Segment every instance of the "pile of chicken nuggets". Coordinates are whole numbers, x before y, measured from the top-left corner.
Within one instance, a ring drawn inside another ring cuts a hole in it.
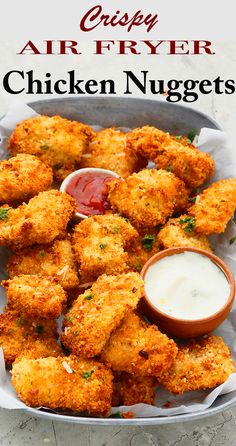
[[[120,129],[110,128],[95,132],[90,126],[57,116],[39,116],[19,123],[8,140],[9,159],[0,163],[0,245],[9,248],[8,279],[1,281],[6,293],[7,305],[0,317],[0,344],[3,349],[6,364],[11,370],[13,384],[20,399],[29,406],[81,413],[97,416],[109,416],[112,406],[122,405],[129,406],[139,403],[158,404],[158,387],[163,386],[175,395],[188,391],[209,389],[225,382],[235,367],[228,348],[220,337],[212,335],[183,344],[169,337],[146,319],[140,308],[145,286],[139,273],[147,261],[160,250],[172,247],[195,247],[212,251],[208,235],[223,233],[236,208],[236,178],[223,179],[202,190],[214,173],[214,161],[210,155],[199,150],[188,137],[171,135],[151,126],[146,126],[124,133]],[[72,196],[53,188],[54,182],[61,182],[68,174],[81,167],[97,167],[112,170],[120,176],[107,183],[107,195],[112,208],[106,214],[88,217],[75,225],[73,218],[78,206]],[[59,337],[56,319],[63,318],[62,329]],[[150,159],[155,164],[153,168],[147,168]]]

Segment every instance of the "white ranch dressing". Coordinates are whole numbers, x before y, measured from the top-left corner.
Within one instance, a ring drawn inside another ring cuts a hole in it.
[[[186,252],[165,257],[159,260],[148,268],[145,277],[145,290],[149,299],[156,308],[168,315],[180,319],[195,320],[208,317],[221,309],[226,303],[230,294],[230,286],[226,277],[222,270],[212,261],[207,257],[197,253],[186,251]]]

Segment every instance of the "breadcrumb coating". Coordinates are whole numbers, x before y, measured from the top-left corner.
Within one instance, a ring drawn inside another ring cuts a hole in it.
[[[196,224],[196,232],[207,235],[221,233],[225,231],[228,221],[232,218],[236,208],[236,178],[231,178],[229,179],[225,179],[212,184],[209,188],[205,189],[199,197],[196,203],[189,209],[188,213],[195,218]]]
[[[40,193],[30,200],[28,204],[23,204],[15,209],[9,208],[7,205],[0,208],[0,244],[17,249],[38,244],[49,243],[59,236],[63,235],[69,221],[72,217],[77,208],[76,201],[69,195],[55,190],[51,190]]]
[[[66,303],[67,297],[65,292],[56,278],[50,277],[41,277],[34,275],[22,275],[14,277],[13,279],[1,281],[6,293],[8,307],[21,313],[26,318],[42,317],[46,319],[55,319],[60,316]]]
[[[148,324],[137,315],[130,311],[124,319],[122,323],[112,334],[104,348],[101,355],[102,360],[111,367],[114,371],[124,371],[136,375],[157,377],[171,366],[176,357],[178,349],[174,341],[158,330],[157,326]]]
[[[141,403],[145,404],[154,405],[155,397],[155,389],[157,382],[155,378],[151,377],[132,375],[125,372],[121,374],[119,385],[119,390],[121,402],[120,404],[124,405],[129,406]]]
[[[174,214],[177,215],[187,212],[187,211],[191,204],[190,197],[191,193],[190,189],[187,188],[183,181],[176,177],[176,182],[177,194],[175,202],[174,210]]]
[[[94,133],[90,127],[81,123],[63,118],[59,116],[54,116],[50,117],[44,115],[31,118],[23,121],[17,125],[9,139],[7,148],[13,156],[19,153],[29,154],[37,156],[43,161],[49,164],[53,169],[54,176],[58,181],[62,180],[69,174],[78,168],[83,152],[85,151]]]
[[[149,126],[145,126],[140,128],[135,129],[127,135],[127,145],[141,155],[146,157],[154,161],[159,169],[166,169],[173,172],[178,177],[182,179],[188,187],[193,188],[199,187],[207,181],[214,173],[214,161],[208,153],[204,153],[199,150],[185,137],[173,136],[154,127]]]
[[[26,319],[18,312],[7,309],[0,315],[0,346],[3,348],[5,361],[7,365],[13,363],[18,356],[28,354],[33,355],[35,358],[43,356],[59,356],[62,352],[56,340],[58,335],[56,321],[52,320],[46,320],[42,318]]]
[[[73,253],[69,234],[66,239],[60,240],[55,240],[51,245],[41,245],[23,249],[17,251],[11,255],[8,262],[7,269],[10,278],[24,274],[30,274],[48,277],[49,276],[56,277],[63,288],[67,291],[75,288],[79,285],[78,272],[78,268]]]
[[[112,332],[121,322],[129,310],[134,309],[143,295],[143,281],[138,273],[130,272],[130,273],[113,276],[104,275],[99,277],[92,287],[74,301],[72,307],[65,316],[63,323],[63,329],[61,337],[62,344],[73,353],[79,356],[86,357],[93,357],[99,355],[109,338]]]
[[[131,245],[136,238],[138,238],[138,234],[131,224],[122,217],[110,214],[112,215],[102,215],[94,216],[84,220],[75,226],[73,236],[73,247],[76,259],[80,266],[81,283],[95,281],[101,274],[117,274],[128,271],[128,255],[126,251],[127,247]]]
[[[64,356],[64,353],[61,347],[58,343],[56,338],[51,336],[47,339],[36,339],[32,342],[30,342],[26,344],[26,348],[22,350],[22,352],[18,354],[15,360],[14,363],[21,360],[23,358],[36,359],[49,357],[53,357]]]
[[[129,258],[128,259],[128,263],[132,270],[140,272],[145,264],[152,256],[160,251],[160,244],[158,238],[158,230],[152,230],[148,232],[143,231],[143,232],[139,234],[139,238],[133,242],[132,246],[127,250]]]
[[[42,191],[46,190],[51,186],[53,179],[52,169],[34,156],[26,154],[20,154],[15,157],[0,162],[0,203],[7,203],[10,205],[16,205],[28,200]]]
[[[14,364],[12,370],[12,382],[19,397],[24,403],[31,407],[38,407],[43,406],[52,409],[70,410],[78,412],[86,412],[92,415],[103,416],[108,415],[111,408],[112,388],[112,374],[109,369],[97,361],[91,360],[90,361],[81,359],[72,355],[68,357],[51,357],[39,359],[33,359],[23,358]]]
[[[88,148],[82,157],[80,164],[81,168],[93,167],[107,169],[115,172],[121,177],[125,178],[135,172],[137,172],[147,165],[147,161],[126,145],[126,134],[119,130],[114,128],[106,128],[96,133],[95,134]]]
[[[108,183],[107,186],[109,193],[108,198],[114,210],[116,210],[122,215],[129,218],[131,223],[140,230],[147,228],[153,228],[160,224],[164,224],[169,216],[173,213],[179,194],[178,189],[180,180],[176,178],[174,174],[163,170],[145,169],[137,173],[133,174],[124,180],[120,179],[115,179]]]
[[[161,247],[165,249],[169,248],[178,247],[185,247],[196,248],[211,251],[210,243],[205,235],[196,234],[194,229],[194,227],[192,231],[190,226],[192,219],[187,215],[183,215],[178,218],[170,219],[163,228],[159,231],[158,236],[158,240]]]
[[[181,394],[186,391],[203,390],[210,388],[213,388],[223,383],[227,380],[231,373],[235,372],[235,368],[228,348],[220,336],[210,336],[206,338],[198,341],[193,341],[187,345],[179,346],[178,354],[172,367],[162,374],[159,381],[166,389],[175,394]]]

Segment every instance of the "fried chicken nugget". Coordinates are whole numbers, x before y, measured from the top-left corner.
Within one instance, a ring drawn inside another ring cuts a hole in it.
[[[71,242],[69,236],[65,239],[61,240],[55,240],[52,244],[35,246],[31,248],[27,248],[17,251],[10,256],[7,267],[8,274],[10,278],[24,274],[30,274],[48,277],[49,276],[56,277],[63,288],[67,291],[72,290],[78,286],[79,282],[76,262],[72,250]]]
[[[221,337],[217,336],[210,336],[199,341],[193,341],[188,345],[179,346],[179,351],[174,363],[171,368],[164,372],[158,380],[166,389],[175,394],[181,394],[186,391],[203,390],[210,388],[213,388],[225,382],[231,374],[236,370],[231,357],[229,349],[224,343]]]
[[[177,194],[174,207],[174,214],[177,215],[187,212],[188,209],[191,205],[190,197],[191,193],[190,189],[186,187],[185,183],[183,181],[176,177],[176,182]]]
[[[139,234],[139,238],[133,242],[132,246],[127,250],[129,258],[128,263],[132,270],[140,272],[145,264],[152,256],[160,251],[160,244],[158,238],[158,230],[153,230],[146,233],[145,231],[141,234]]]
[[[171,366],[176,357],[178,349],[174,341],[158,330],[157,326],[148,324],[137,315],[130,311],[124,319],[122,323],[112,334],[104,348],[101,355],[102,361],[109,365],[114,371],[125,371],[131,374],[145,376],[150,376],[157,377]]]
[[[88,148],[82,157],[80,165],[81,168],[94,167],[112,170],[122,177],[125,178],[135,172],[137,172],[147,165],[147,161],[126,145],[126,134],[119,130],[114,128],[106,128],[96,133],[95,134]]]
[[[138,234],[131,224],[122,217],[110,214],[94,216],[84,220],[79,224],[75,226],[73,237],[73,247],[76,259],[80,265],[81,282],[92,282],[102,274],[117,274],[128,271],[128,255],[125,249],[132,244],[135,239],[138,238]]]
[[[188,187],[193,188],[197,188],[206,182],[214,173],[214,162],[210,155],[199,150],[185,137],[177,137],[150,126],[145,126],[140,128],[135,129],[127,135],[127,146],[138,152],[140,155],[148,157],[155,162],[158,168],[162,169],[166,169],[173,172],[177,177],[181,178]]]
[[[20,154],[10,159],[0,162],[0,203],[7,203],[10,205],[15,205],[27,200],[38,194],[40,192],[48,189],[52,183],[53,180],[52,169],[34,156],[26,154]]]
[[[99,355],[110,336],[112,331],[118,326],[129,310],[134,309],[143,295],[143,281],[138,273],[130,272],[130,273],[113,276],[104,275],[99,277],[92,287],[83,294],[79,296],[65,316],[63,324],[63,329],[61,337],[62,344],[66,347],[73,353],[83,357],[93,357]]]
[[[210,187],[204,190],[196,202],[187,212],[195,219],[196,232],[207,235],[221,233],[225,231],[228,221],[232,218],[236,208],[236,178],[230,178],[213,183]]]
[[[51,190],[40,193],[30,200],[28,204],[23,204],[16,209],[12,209],[6,206],[0,208],[0,245],[4,245],[16,249],[18,249],[36,244],[50,243],[57,237],[64,233],[69,222],[77,208],[76,202],[70,195],[55,190]]]
[[[53,168],[54,177],[58,180],[62,180],[70,173],[77,169],[83,153],[87,147],[94,133],[92,129],[87,125],[78,122],[65,119],[59,116],[39,116],[25,120],[18,124],[9,139],[8,145],[8,149],[13,156],[19,153],[35,155],[48,164]]]
[[[132,224],[140,230],[144,230],[144,228],[153,228],[159,224],[164,224],[167,218],[172,215],[179,196],[178,188],[180,180],[176,178],[174,174],[163,170],[145,169],[137,173],[135,173],[124,180],[118,178],[113,180],[107,184],[108,192],[108,198],[113,208],[119,212],[120,214],[129,218]]]
[[[164,249],[175,247],[192,247],[209,251],[212,251],[208,240],[206,236],[202,235],[196,234],[194,230],[194,219],[187,215],[183,215],[178,218],[170,219],[163,228],[159,231],[158,236],[158,241],[161,247]]]
[[[12,382],[20,399],[29,406],[34,407],[43,406],[52,409],[72,410],[78,412],[86,412],[92,415],[103,416],[108,415],[111,408],[112,388],[112,372],[102,364],[97,361],[91,360],[84,360],[72,355],[68,357],[51,357],[39,359],[30,359],[24,358],[13,365],[12,372]]]
[[[9,280],[3,280],[2,285],[6,292],[8,308],[19,312],[27,318],[42,317],[46,319],[55,319],[60,316],[66,303],[67,297],[65,292],[55,277],[40,277],[36,275],[21,275]]]
[[[57,329],[57,323],[53,320],[46,320],[41,318],[25,319],[19,312],[6,309],[3,314],[0,314],[0,345],[3,349],[4,353],[4,357],[7,365],[9,365],[15,361],[15,359],[21,355],[28,355],[34,358],[48,356],[58,356],[62,354],[62,351],[56,340],[58,336]]]
[[[124,405],[129,406],[141,403],[145,404],[154,405],[155,395],[155,388],[157,384],[156,379],[152,377],[133,375],[123,372],[119,380],[119,389],[121,404]]]

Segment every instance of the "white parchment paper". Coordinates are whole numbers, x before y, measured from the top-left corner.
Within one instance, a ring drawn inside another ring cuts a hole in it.
[[[162,388],[158,388],[156,394],[156,406],[152,406],[144,404],[139,404],[132,406],[122,406],[118,408],[113,408],[112,413],[119,411],[123,412],[132,411],[136,417],[143,417],[166,416],[188,413],[192,413],[204,410],[210,407],[218,396],[229,393],[232,393],[232,401],[236,400],[236,373],[233,373],[225,383],[219,386],[212,391],[192,392],[187,392],[181,396],[175,397]],[[234,157],[232,149],[225,133],[218,130],[206,128],[202,128],[197,141],[197,145],[201,151],[210,153],[215,161],[215,174],[210,183],[222,179],[236,176],[236,158]],[[0,122],[0,160],[7,157],[6,145],[7,140],[17,123],[23,120],[37,115],[28,105],[22,105],[11,108],[7,114]],[[236,225],[233,220],[228,223],[226,233],[212,237],[211,241],[216,254],[224,260],[230,267],[236,278],[236,241],[230,245],[230,240],[236,236]],[[2,350],[0,348],[0,407],[10,409],[21,409],[26,407],[24,403],[19,400],[11,383],[10,375],[5,369],[4,359]],[[216,330],[216,334],[220,335],[229,346],[236,362],[236,339],[235,335],[236,327],[236,302],[232,310],[226,321]],[[9,254],[7,248],[0,248],[0,280],[6,277],[6,266],[7,258]],[[0,290],[0,310],[1,312],[5,304],[5,296],[2,287]],[[166,402],[170,403],[168,408],[164,406]],[[95,124],[94,129],[100,129]]]

